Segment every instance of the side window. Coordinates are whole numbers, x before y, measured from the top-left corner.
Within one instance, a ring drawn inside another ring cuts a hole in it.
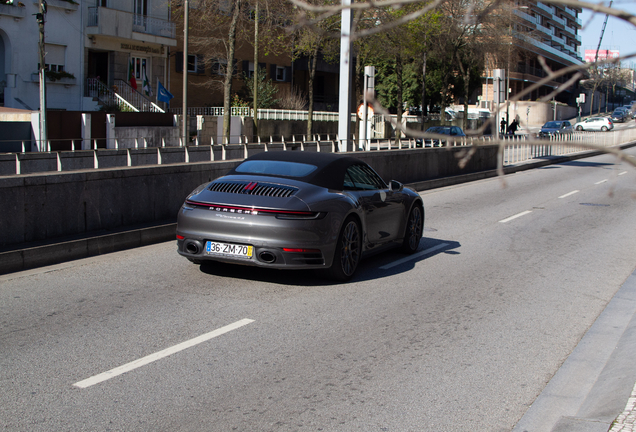
[[[352,181],[355,189],[360,190],[370,190],[383,189],[387,187],[383,180],[372,170],[366,166],[362,165],[356,165],[348,168],[345,178],[345,185],[348,177]]]
[[[346,190],[354,190],[356,189],[355,184],[351,178],[348,172],[344,174],[346,175],[345,176],[343,185],[343,189]]]

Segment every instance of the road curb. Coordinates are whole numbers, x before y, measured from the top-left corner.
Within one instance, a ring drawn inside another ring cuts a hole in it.
[[[46,244],[35,245],[24,248],[0,252],[0,275],[64,262],[143,246],[175,239],[176,223],[165,223],[160,225],[131,228],[115,232],[96,234],[87,237]]]
[[[628,278],[531,406],[511,432],[607,432],[613,423],[626,409],[626,403],[632,393],[636,379],[636,364],[633,360],[636,356],[636,269]]]

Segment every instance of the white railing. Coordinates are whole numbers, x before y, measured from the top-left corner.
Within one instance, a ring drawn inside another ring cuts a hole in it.
[[[151,101],[141,93],[133,88],[129,83],[118,78],[115,82],[116,92],[131,105],[135,107],[137,111],[146,112],[152,112],[165,113],[165,111]]]
[[[220,145],[214,142],[204,143],[195,138],[192,144],[184,146],[180,138],[162,138],[161,144],[155,147],[149,146],[147,138],[110,139],[107,144],[108,148],[97,148],[97,140],[88,141],[81,139],[72,140],[71,151],[51,151],[51,141],[47,142],[40,153],[49,154],[53,161],[53,171],[67,171],[75,169],[98,168],[105,163],[108,167],[119,166],[123,167],[138,166],[136,160],[147,165],[149,152],[155,155],[157,166],[162,164],[233,160],[243,159],[256,152],[280,150],[284,151],[291,150],[317,152],[337,152],[340,141],[336,135],[315,135],[311,137],[301,136],[293,136],[291,140],[280,137],[270,137],[269,141],[249,143],[246,136],[238,137],[239,144],[230,144]],[[479,138],[467,137],[448,137],[441,140],[441,147],[468,147],[476,145],[492,145],[503,144],[504,150],[502,164],[506,166],[527,162],[539,158],[560,156],[636,142],[636,127],[609,132],[577,132],[567,135],[559,135],[546,139],[536,139],[527,135],[521,135],[500,139],[496,137],[483,137]],[[420,151],[435,151],[429,144],[422,145],[413,137],[409,138],[385,140],[370,139],[365,141],[359,140],[354,136],[350,141],[347,151],[353,153],[361,151],[397,151],[409,149]],[[0,159],[0,175],[33,173],[32,156],[24,150],[30,146],[30,142],[22,142],[22,151],[18,153],[6,153]],[[75,156],[85,160],[89,157],[91,166],[82,168],[72,161]],[[118,152],[126,151],[126,165],[117,165],[123,162]],[[41,164],[42,158],[38,157],[38,169],[47,164]],[[8,163],[15,168],[7,167]]]
[[[504,154],[504,165],[510,165],[527,161],[538,158],[550,156],[561,156],[584,151],[588,151],[595,148],[605,148],[618,146],[627,143],[636,141],[636,128],[628,128],[609,132],[575,132],[571,134],[559,134],[546,139],[542,139],[538,140],[526,135],[517,136],[510,138],[511,142],[506,144]]]
[[[137,32],[155,35],[174,39],[176,31],[175,28],[175,23],[161,19],[142,15],[135,14],[133,20],[133,30]]]
[[[123,97],[100,81],[94,78],[87,78],[86,95],[89,97],[97,98],[101,104],[109,106],[118,106],[123,111],[131,111],[136,112],[140,111],[131,104]]]
[[[89,7],[88,10],[88,22],[87,27],[97,26],[99,22],[98,19],[99,15],[98,11],[98,7]]]

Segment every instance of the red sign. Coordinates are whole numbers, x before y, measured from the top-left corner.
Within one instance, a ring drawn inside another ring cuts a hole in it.
[[[610,59],[614,59],[620,57],[619,50],[598,50],[598,61],[602,61]],[[596,57],[597,50],[585,50],[585,62],[594,62]]]

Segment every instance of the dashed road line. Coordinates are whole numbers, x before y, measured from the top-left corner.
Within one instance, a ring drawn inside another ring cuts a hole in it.
[[[507,218],[499,221],[499,223],[506,223],[513,220],[526,215],[532,212],[533,211],[528,210],[523,212],[522,212]]]
[[[72,385],[81,388],[86,388],[120,375],[143,366],[204,342],[251,323],[255,321],[250,319],[244,319],[210,332],[155,353],[118,367],[84,380],[78,382]]]
[[[579,190],[575,190],[573,191],[572,191],[568,193],[558,197],[560,199],[562,199],[575,194],[579,192]]]
[[[598,185],[604,183],[608,181],[609,180],[605,179],[603,180],[602,180],[593,184]]]
[[[622,171],[624,172],[621,172],[617,175],[621,176],[627,174],[627,171]]]

